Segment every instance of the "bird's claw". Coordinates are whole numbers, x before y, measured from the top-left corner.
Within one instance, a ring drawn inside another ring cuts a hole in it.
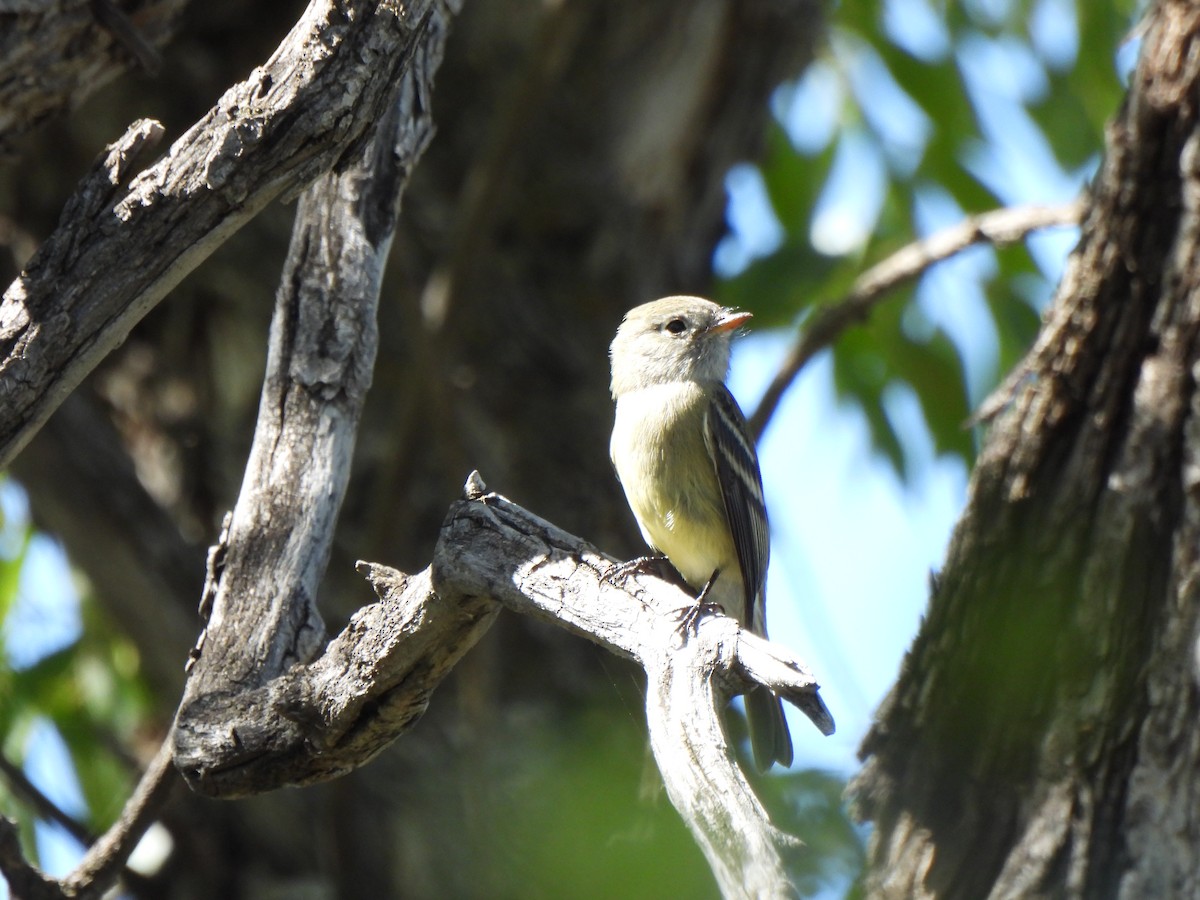
[[[649,574],[663,576],[664,572],[664,566],[670,565],[666,555],[646,555],[630,560],[615,564],[602,574],[600,581],[616,587],[618,581],[622,581],[634,575],[643,574]]]
[[[677,610],[676,615],[677,621],[676,632],[680,638],[685,638],[689,635],[694,636],[698,633],[699,623],[705,615],[716,615],[725,613],[723,607],[718,603],[706,601],[702,594],[695,602]]]

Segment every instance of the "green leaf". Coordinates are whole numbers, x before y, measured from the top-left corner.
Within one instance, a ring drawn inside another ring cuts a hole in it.
[[[836,151],[836,142],[831,142],[827,148],[813,156],[802,155],[795,149],[781,126],[774,122],[767,133],[767,150],[760,169],[773,210],[788,235],[795,238],[807,238],[812,211],[831,169]]]
[[[902,338],[895,346],[894,367],[898,377],[913,388],[919,400],[937,452],[958,455],[970,466],[974,461],[975,451],[973,436],[966,426],[969,411],[960,356],[948,336],[938,329],[927,342],[917,343]]]
[[[26,523],[15,554],[10,558],[0,557],[0,624],[5,622],[16,600],[19,588],[21,575],[27,556],[33,532],[32,526]],[[8,523],[3,523],[4,527],[21,527]]]
[[[912,467],[905,453],[904,442],[887,412],[884,395],[890,385],[900,383],[909,385],[918,397],[936,452],[957,454],[969,464],[973,462],[975,453],[973,436],[965,426],[969,414],[963,368],[958,351],[944,331],[935,330],[926,338],[914,338],[903,326],[903,318],[910,301],[892,297],[878,306],[866,324],[845,333],[834,348],[835,385],[840,395],[858,404],[866,417],[875,447],[893,466],[900,476],[910,475]]]
[[[833,347],[833,364],[834,386],[840,398],[856,403],[866,417],[873,444],[891,463],[898,473],[904,471],[903,447],[883,409],[883,393],[892,376],[889,371],[884,349],[878,341],[878,327],[872,328],[870,323],[864,327],[849,329]]]

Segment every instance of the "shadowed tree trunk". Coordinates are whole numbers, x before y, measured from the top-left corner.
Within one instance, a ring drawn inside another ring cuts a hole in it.
[[[1200,894],[1200,822],[1195,811],[1200,782],[1196,645],[1200,606],[1199,371],[1200,260],[1200,8],[1173,0],[1153,9],[1127,101],[1108,133],[1106,158],[1096,179],[1081,237],[1035,346],[992,404],[990,431],[972,479],[969,498],[918,637],[862,751],[867,762],[853,789],[860,810],[874,822],[868,895],[889,898],[1078,897],[1191,897]]]

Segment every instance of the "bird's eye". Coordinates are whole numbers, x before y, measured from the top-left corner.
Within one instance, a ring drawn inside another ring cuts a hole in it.
[[[665,327],[671,334],[678,335],[685,331],[687,326],[685,320],[681,318],[674,318],[669,321]]]

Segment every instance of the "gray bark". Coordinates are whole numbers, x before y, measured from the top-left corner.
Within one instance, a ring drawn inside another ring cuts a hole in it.
[[[493,623],[501,602],[518,612],[556,623],[642,665],[647,675],[647,713],[651,744],[670,798],[700,844],[725,898],[793,897],[784,857],[802,846],[799,840],[774,828],[731,754],[721,723],[729,696],[761,682],[801,708],[824,734],[832,733],[833,721],[817,693],[817,683],[803,664],[722,616],[703,618],[687,641],[680,638],[678,613],[695,599],[675,585],[645,576],[606,582],[605,576],[617,563],[580,540],[485,490],[476,478],[467,498],[451,507],[430,569],[411,577],[377,565],[359,564],[379,593],[379,602],[361,610],[318,657],[258,686],[237,675],[253,657],[252,646],[240,650],[241,657],[216,668],[181,710],[174,735],[176,762],[193,788],[215,797],[235,797],[338,777],[366,763],[422,716],[438,683]]]
[[[348,562],[362,555],[420,569],[464,472],[477,465],[525,502],[589,537],[628,552],[639,545],[601,448],[609,420],[605,347],[622,310],[653,295],[707,286],[713,245],[724,228],[724,173],[760,147],[770,90],[805,61],[820,33],[813,3],[691,3],[476,4],[461,17],[438,91],[440,139],[414,177],[396,243],[393,284],[381,309],[381,351],[329,574],[320,588],[324,617],[344,621],[365,599]],[[285,885],[349,896],[457,896],[520,891],[503,867],[482,863],[477,797],[514,790],[536,764],[509,743],[526,710],[583,707],[608,690],[613,677],[573,642],[510,619],[487,636],[426,716],[424,726],[368,767],[326,786],[219,806],[183,799],[167,814],[183,860],[195,860],[179,890],[199,896],[258,895],[265,871],[294,873]],[[208,539],[237,486],[245,456],[243,397],[258,393],[255,327],[264,317],[255,282],[274,264],[270,256],[240,237],[242,258],[211,260],[107,358],[93,384],[117,420],[143,486],[124,478],[119,488],[166,507],[182,531]],[[309,573],[266,597],[276,615],[252,645],[282,647],[250,681],[270,684],[270,670],[308,657],[314,648],[299,638],[314,618],[278,616],[283,607],[310,610]],[[70,509],[70,481],[31,464],[25,469],[35,509]],[[192,596],[167,573],[142,581],[128,607],[160,604],[163,585],[184,592],[170,608],[194,605],[202,576],[197,566]],[[174,424],[160,415],[157,399],[183,384],[197,405],[194,417]],[[174,556],[144,550],[145,536],[110,523],[111,538],[147,567]],[[94,534],[70,514],[57,517],[69,549],[88,545]],[[214,566],[213,586],[228,597],[213,608],[236,609],[240,593],[222,584],[231,572],[228,554]],[[102,599],[129,585],[118,567],[94,567]],[[187,463],[173,470],[144,448],[170,447]],[[193,672],[218,657],[211,625]],[[47,429],[37,439],[71,444],[74,432]],[[183,661],[187,645],[150,651]],[[168,79],[202,71],[166,67]],[[253,153],[232,164],[255,164]]]
[[[411,68],[401,76],[392,105],[344,172],[324,175],[301,197],[289,257],[278,295],[256,430],[239,500],[212,552],[201,610],[207,624],[189,664],[190,675],[175,724],[177,749],[196,728],[221,726],[239,756],[259,757],[258,742],[287,743],[284,724],[265,715],[263,705],[296,706],[295,700],[252,700],[250,721],[244,724],[214,715],[211,708],[264,686],[291,667],[312,661],[325,646],[325,628],[316,604],[318,587],[328,559],[337,517],[345,493],[360,413],[371,380],[377,346],[376,307],[403,188],[433,134],[429,100],[446,33],[445,9],[429,17],[420,44],[410,55]],[[200,765],[185,748],[177,750],[177,762],[187,775]],[[258,741],[238,733],[257,729]]]
[[[152,70],[158,62],[157,51],[172,37],[186,0],[151,0],[135,4],[96,0],[3,0],[0,6],[0,158],[15,154],[20,138],[45,119],[62,114],[135,63]]]
[[[272,57],[247,80],[234,87],[151,168],[134,175],[140,153],[163,132],[156,123],[138,122],[96,167],[65,209],[59,230],[45,242],[0,303],[0,465],[6,465],[63,400],[161,298],[230,235],[277,197],[296,194],[340,159],[379,118],[423,36],[448,13],[434,2],[407,7],[365,2],[344,7],[316,0]]]

